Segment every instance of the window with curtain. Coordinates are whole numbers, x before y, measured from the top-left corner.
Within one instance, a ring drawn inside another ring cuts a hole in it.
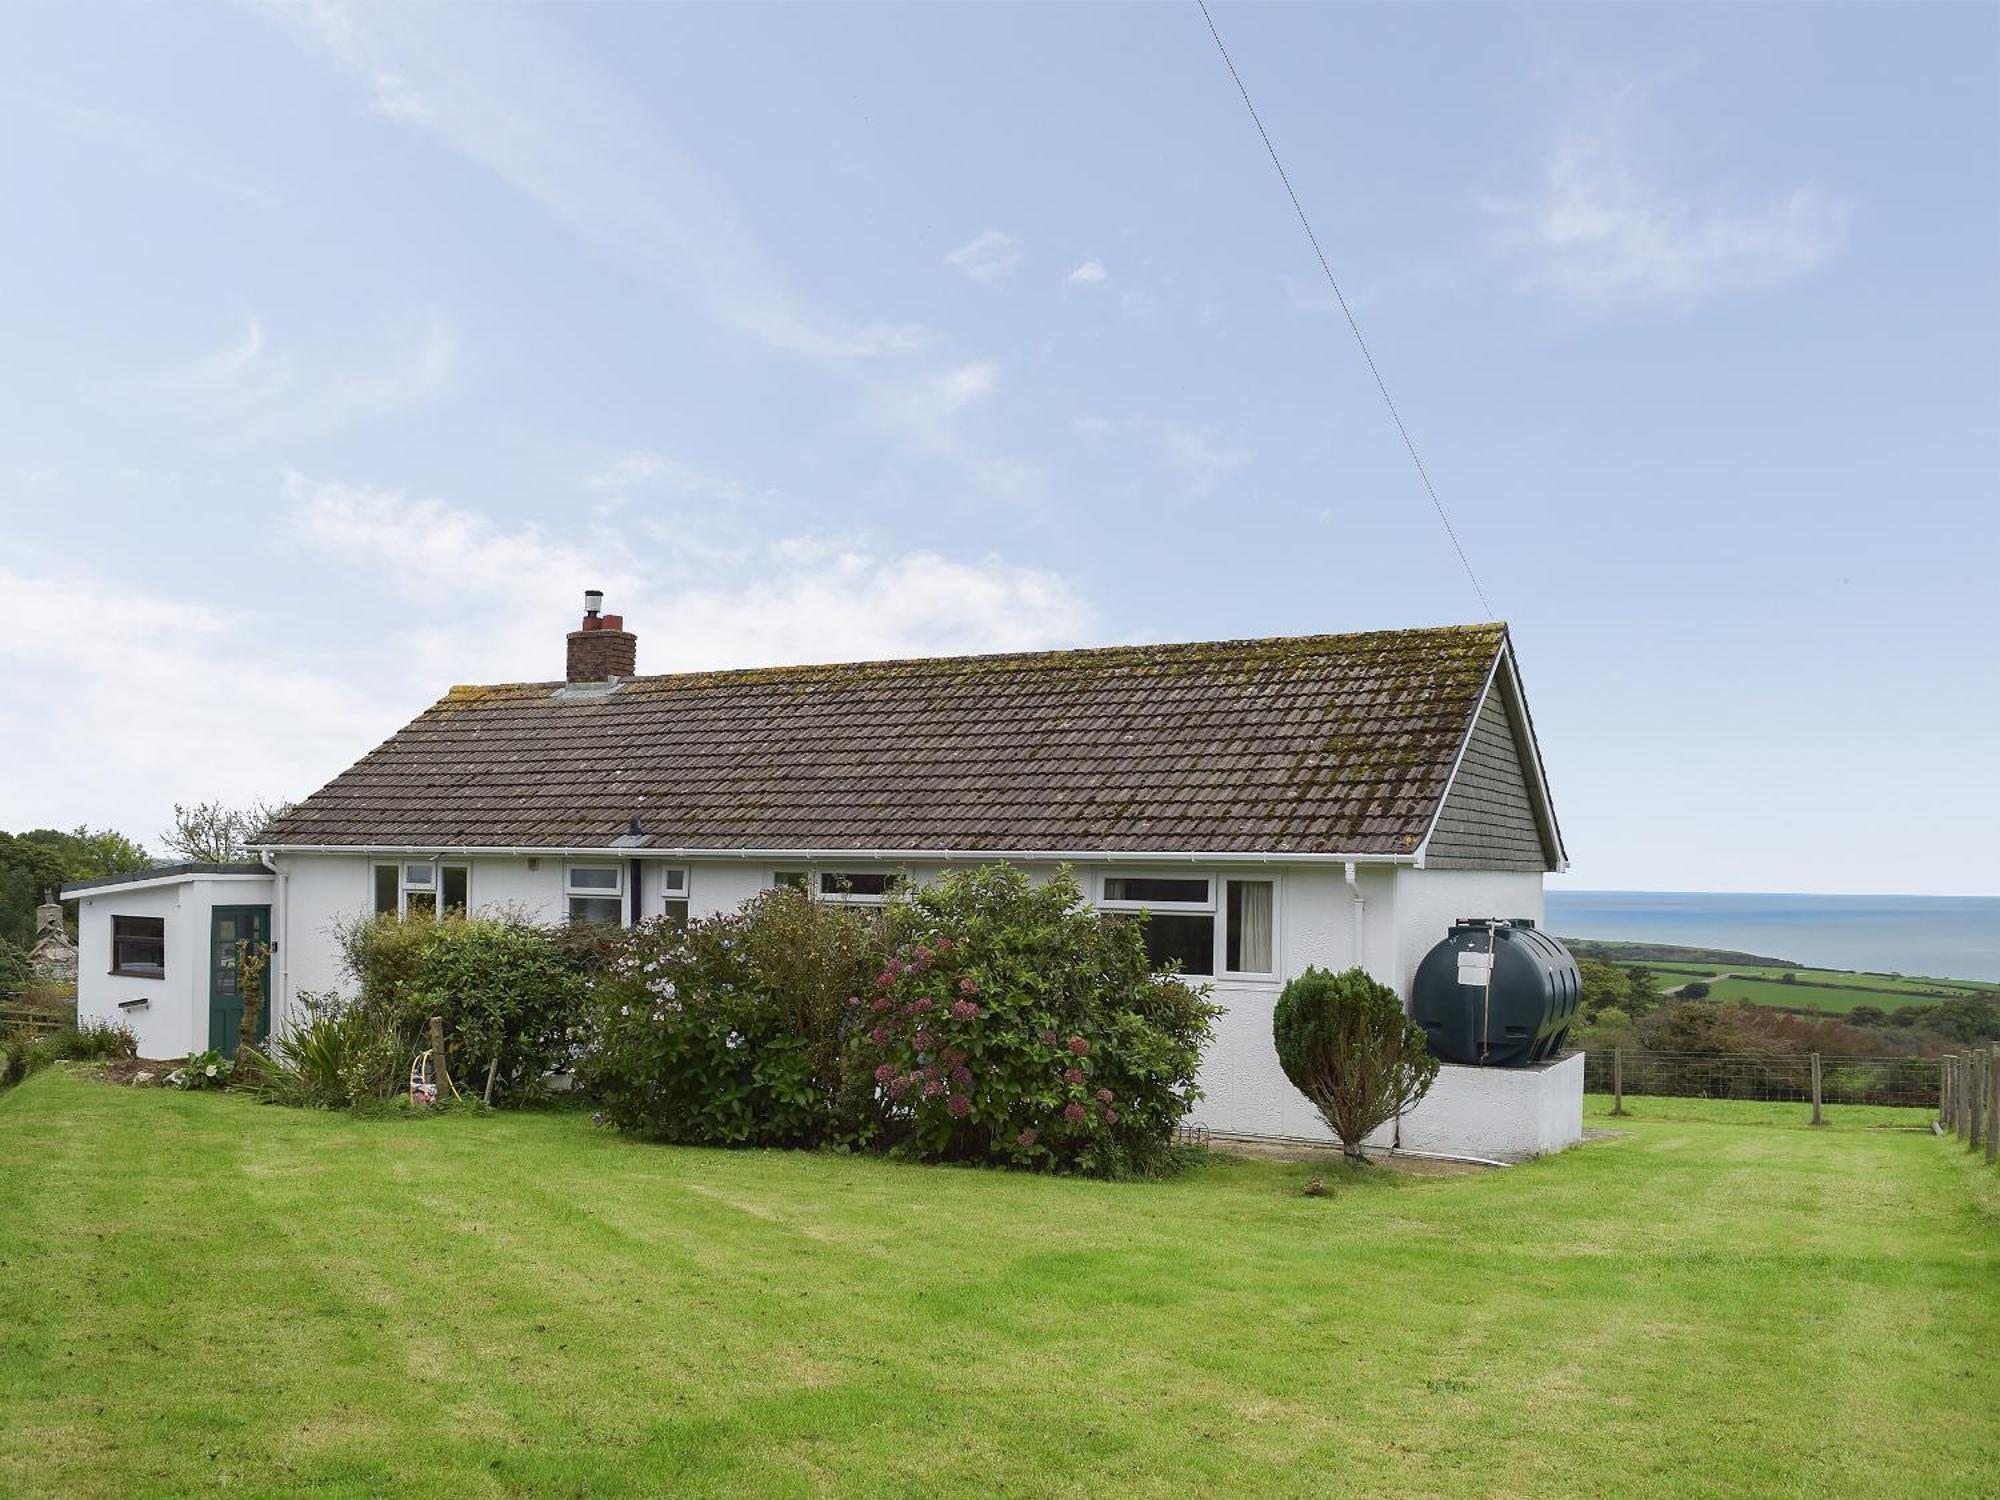
[[[1231,880],[1227,881],[1226,909],[1225,970],[1232,973],[1267,974],[1275,972],[1274,953],[1274,882],[1267,880]]]

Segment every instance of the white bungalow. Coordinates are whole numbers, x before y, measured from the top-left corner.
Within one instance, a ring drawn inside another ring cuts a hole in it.
[[[1325,1139],[1323,1126],[1277,1068],[1269,1021],[1279,987],[1303,968],[1362,966],[1407,997],[1418,963],[1458,917],[1540,921],[1543,876],[1566,862],[1507,628],[1500,624],[1325,636],[636,676],[636,638],[592,596],[568,643],[565,681],[458,688],[264,831],[260,867],[186,868],[71,888],[84,901],[82,1013],[132,1019],[148,1051],[234,1043],[229,952],[260,911],[272,937],[271,1010],[282,1027],[306,994],[345,986],[331,929],[354,913],[449,908],[616,922],[723,912],[776,883],[802,884],[822,899],[864,903],[955,864],[1007,861],[1039,873],[1070,863],[1104,909],[1151,912],[1147,938],[1157,957],[1209,982],[1226,1011],[1203,1069],[1196,1121],[1219,1133]],[[1452,1067],[1399,1129],[1404,1146],[1512,1157],[1563,1146],[1581,1135],[1581,1056],[1522,1071]]]

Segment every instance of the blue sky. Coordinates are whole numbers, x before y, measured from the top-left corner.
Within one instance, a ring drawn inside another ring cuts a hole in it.
[[[7,7],[0,10],[0,334],[0,827],[87,821],[152,834],[175,799],[303,795],[456,682],[554,676],[581,587],[602,585],[640,635],[641,669],[1456,623],[1481,616],[1194,7],[820,7]],[[2000,12],[1991,7],[1218,7],[1216,13],[1499,616],[1512,622],[1580,887],[2000,893],[1992,509],[2000,467]]]

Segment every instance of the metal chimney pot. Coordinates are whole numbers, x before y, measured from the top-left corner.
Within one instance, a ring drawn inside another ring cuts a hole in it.
[[[604,596],[602,590],[594,589],[585,590],[585,612],[587,616],[597,616],[601,610]]]

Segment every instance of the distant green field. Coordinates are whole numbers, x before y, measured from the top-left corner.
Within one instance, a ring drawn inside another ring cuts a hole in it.
[[[1963,981],[1885,976],[1824,969],[1795,969],[1675,961],[1640,964],[1655,973],[1663,990],[1698,980],[1711,983],[1710,998],[1800,1010],[1814,1008],[1828,1014],[1840,1014],[1865,1005],[1890,1010],[1906,1005],[1932,1003],[1943,995],[1971,995],[1990,991],[1985,987]],[[1797,978],[1788,983],[1777,977],[1789,971]],[[1717,979],[1724,974],[1741,977]]]

